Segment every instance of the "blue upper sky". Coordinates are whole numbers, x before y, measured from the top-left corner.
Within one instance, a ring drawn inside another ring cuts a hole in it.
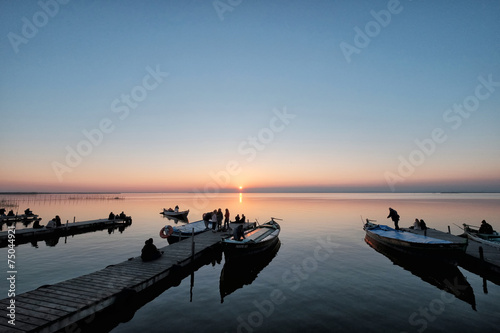
[[[0,156],[0,191],[184,191],[217,192],[242,186],[249,191],[500,191],[500,3],[496,1],[342,1],[92,1],[44,0],[40,1],[4,1],[0,3],[0,75]]]

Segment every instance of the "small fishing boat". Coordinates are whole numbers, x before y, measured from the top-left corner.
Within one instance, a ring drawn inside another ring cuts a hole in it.
[[[173,217],[179,219],[187,219],[188,213],[189,215],[189,210],[180,211],[176,211],[167,209],[164,208],[162,213],[159,213],[167,217]]]
[[[490,245],[500,249],[500,235],[497,231],[493,231],[493,233],[491,234],[480,233],[479,231],[479,227],[477,227],[463,223],[464,229],[464,235],[468,238],[470,239],[481,243]]]
[[[194,234],[195,235],[199,234],[208,230],[203,220],[194,222],[178,226],[167,225],[161,229],[159,234],[161,238],[167,239],[168,243],[171,244],[175,243],[179,241],[190,237]]]
[[[280,231],[280,225],[275,220],[280,220],[272,217],[269,222],[257,226],[249,230],[243,232],[244,238],[240,240],[236,239],[237,228],[235,231],[235,235],[221,239],[222,246],[226,259],[238,258],[262,252],[273,247],[278,242],[278,238]]]
[[[409,254],[422,257],[444,258],[455,259],[464,254],[467,246],[467,240],[464,242],[454,242],[412,233],[401,230],[396,230],[385,225],[374,224],[371,220],[367,219],[363,228],[366,233],[365,237],[372,241],[378,242],[399,251]]]
[[[7,222],[30,222],[42,219],[38,217],[40,216],[35,214],[30,213],[32,214],[12,215],[0,215],[0,223]]]

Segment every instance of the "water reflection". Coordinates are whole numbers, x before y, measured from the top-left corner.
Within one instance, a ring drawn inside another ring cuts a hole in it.
[[[185,223],[189,223],[189,221],[188,217],[182,218],[184,217],[178,218],[179,217],[174,217],[162,214],[163,213],[159,213],[163,216],[163,218],[169,219],[168,220],[172,221],[176,224],[180,223],[178,222]]]
[[[279,240],[278,241],[274,248],[259,254],[254,255],[242,261],[226,261],[221,272],[219,288],[220,289],[221,303],[223,303],[225,297],[229,295],[238,289],[242,288],[246,285],[250,285],[257,277],[260,272],[267,266],[268,266],[278,252],[281,244]]]
[[[410,272],[424,281],[432,285],[453,295],[457,298],[471,305],[472,309],[476,311],[476,306],[475,297],[473,289],[456,265],[445,263],[441,261],[433,261],[429,259],[420,259],[407,254],[403,254],[382,244],[375,242],[368,238],[365,238],[366,243],[374,249],[388,258],[395,264]]]

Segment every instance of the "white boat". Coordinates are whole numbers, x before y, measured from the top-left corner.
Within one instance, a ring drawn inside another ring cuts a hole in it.
[[[401,230],[396,230],[385,225],[374,224],[367,219],[363,229],[365,230],[366,234],[365,238],[382,244],[399,251],[416,256],[432,258],[434,257],[449,258],[456,258],[464,254],[467,246],[467,241],[463,242],[453,242],[408,232]]]
[[[189,214],[189,210],[179,211],[169,210],[164,208],[162,214],[165,216],[178,218],[176,219],[186,219],[188,214]]]
[[[495,247],[500,249],[500,237],[499,233],[495,231],[494,230],[492,234],[489,234],[479,233],[479,229],[476,227],[467,224],[463,224],[464,228],[465,236],[470,239],[475,241]]]
[[[280,225],[274,221],[276,219],[272,217],[269,222],[259,225],[254,228],[244,232],[244,238],[240,240],[236,240],[235,235],[225,238],[221,241],[226,260],[227,259],[238,258],[262,252],[274,247],[278,241],[278,237],[280,232]]]

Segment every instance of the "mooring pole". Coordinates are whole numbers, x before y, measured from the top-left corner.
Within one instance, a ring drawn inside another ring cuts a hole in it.
[[[192,249],[192,253],[191,258],[193,262],[194,260],[195,249],[194,234],[194,228],[192,228],[192,245],[191,243],[192,247],[191,245]]]
[[[450,226],[448,224],[448,234],[451,234]]]

